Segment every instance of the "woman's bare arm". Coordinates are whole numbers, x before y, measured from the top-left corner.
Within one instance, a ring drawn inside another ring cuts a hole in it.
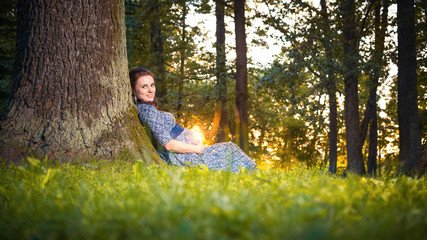
[[[176,140],[172,140],[167,143],[164,146],[167,151],[173,151],[179,153],[199,153],[203,151],[204,149],[204,147],[202,143],[200,143],[197,145],[188,144],[184,142]]]

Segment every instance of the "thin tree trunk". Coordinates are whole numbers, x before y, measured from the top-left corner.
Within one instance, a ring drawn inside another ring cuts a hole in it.
[[[424,149],[422,155],[415,168],[414,176],[415,174],[420,177],[426,174],[427,168],[427,143],[425,143],[423,149]]]
[[[375,85],[371,88],[365,113],[365,117],[363,121],[362,125],[365,125],[362,131],[366,131],[362,135],[362,143],[364,142],[367,134],[369,128],[369,136],[368,159],[367,163],[368,171],[368,175],[375,175],[377,166],[377,139],[378,135],[377,118],[377,95],[376,95],[378,80],[379,79],[374,76],[373,75],[372,84]]]
[[[377,94],[376,94],[380,76],[383,70],[384,62],[383,64],[384,50],[385,32],[388,25],[388,8],[389,4],[388,0],[383,0],[378,3],[375,8],[375,42],[374,59],[376,68],[372,77],[372,89],[371,89],[368,102],[372,105],[370,113],[370,130],[369,137],[370,135],[369,146],[369,154],[367,163],[368,171],[368,175],[376,175],[377,165],[377,157],[378,149],[377,145],[378,139],[377,106]],[[381,7],[383,11],[381,15]]]
[[[344,51],[344,67],[345,99],[344,107],[345,111],[346,140],[347,156],[347,165],[346,172],[353,172],[357,174],[365,174],[366,172],[364,165],[362,151],[361,131],[359,124],[359,116],[358,107],[359,103],[358,94],[358,79],[359,75],[358,62],[358,58],[359,54],[358,49],[358,39],[356,31],[357,31],[355,19],[355,7],[354,0],[344,0],[341,2],[341,6],[343,13],[343,35],[344,39],[343,43]]]
[[[399,123],[400,151],[399,158],[401,166],[400,173],[408,174],[414,168],[421,156],[422,151],[421,140],[421,133],[417,99],[417,73],[415,27],[414,0],[397,0],[398,46],[398,119]]]
[[[368,174],[371,175],[375,176],[376,175],[377,165],[377,145],[378,139],[377,141],[378,136],[377,117],[376,110],[375,113],[372,117],[370,125],[370,132],[369,149],[369,153],[368,157],[367,166]],[[375,103],[375,108],[373,109],[376,109],[376,99],[374,99]]]
[[[226,64],[225,43],[225,32],[224,9],[224,5],[220,2],[216,0],[216,39],[217,37],[216,46],[216,51],[217,55],[216,60],[217,93],[218,95],[217,104],[215,113],[220,115],[219,127],[219,131],[217,132],[216,139],[217,142],[221,142],[228,141],[228,136],[229,132],[227,110],[226,108],[227,102]]]
[[[236,45],[236,105],[238,112],[239,120],[239,128],[237,125],[235,129],[239,129],[238,133],[236,132],[239,142],[240,147],[247,153],[249,149],[248,136],[248,103],[247,80],[247,47],[246,43],[245,22],[245,0],[235,0],[234,5],[235,23]]]
[[[131,133],[126,124],[133,123],[134,130],[140,127],[136,111],[131,102],[127,63],[124,18],[124,2],[119,0],[87,1],[18,1],[18,15],[17,52],[15,66],[16,81],[13,88],[12,97],[5,120],[1,122],[0,133],[2,137],[0,153],[3,158],[12,161],[31,155],[38,157],[46,156],[50,159],[69,159],[98,157],[105,158],[114,158],[124,152],[137,153],[133,150],[141,150],[144,154],[150,152],[149,140],[143,132]]]
[[[152,11],[153,12],[153,16],[151,20],[150,27],[151,31],[150,35],[151,39],[151,64],[153,67],[152,72],[155,73],[156,79],[156,89],[157,91],[156,96],[160,104],[167,104],[167,97],[166,99],[167,89],[165,79],[166,74],[163,45],[161,25],[160,18],[161,20],[159,1],[155,1]]]
[[[334,73],[332,69],[332,63],[333,59],[332,54],[332,47],[329,39],[328,38],[330,30],[329,27],[329,18],[327,10],[326,2],[325,0],[321,0],[321,7],[323,23],[322,25],[324,37],[322,41],[325,48],[326,55],[326,59],[328,66],[326,71],[327,75],[327,79],[328,85],[327,89],[329,98],[329,108],[330,112],[329,117],[329,130],[330,128],[329,137],[329,171],[333,174],[335,174],[337,170],[337,109],[336,90],[336,86]]]
[[[177,118],[180,118],[182,113],[183,90],[184,87],[185,71],[186,49],[185,47],[186,37],[186,24],[187,8],[186,1],[183,1],[183,10],[181,22],[182,25],[180,55],[180,73],[178,85],[178,90],[177,111]]]

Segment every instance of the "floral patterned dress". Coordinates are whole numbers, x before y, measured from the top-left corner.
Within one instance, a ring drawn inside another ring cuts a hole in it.
[[[238,172],[243,167],[250,170],[256,168],[255,162],[249,157],[235,144],[231,142],[224,142],[206,146],[203,152],[199,153],[177,153],[172,151],[168,153],[168,158],[171,163],[178,166],[193,166],[204,165],[213,170],[229,170],[233,172]],[[139,112],[140,120],[150,128],[155,141],[162,146],[172,140],[171,131],[176,124],[174,116],[170,113],[157,110],[157,108],[151,105],[141,103],[137,103],[136,106]],[[174,139],[185,143],[197,145],[197,143],[193,136],[193,133],[187,128]]]

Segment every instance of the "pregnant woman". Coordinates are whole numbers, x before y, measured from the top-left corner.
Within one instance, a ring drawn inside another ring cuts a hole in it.
[[[129,76],[132,89],[132,96],[139,113],[140,120],[149,127],[156,142],[165,148],[168,152],[168,158],[171,163],[178,166],[193,166],[204,165],[213,170],[229,170],[233,172],[238,172],[243,167],[250,170],[256,168],[255,162],[249,157],[235,144],[230,142],[213,144],[209,146],[204,146],[200,141],[196,141],[191,131],[176,124],[174,116],[170,113],[157,110],[158,102],[155,96],[156,89],[155,85],[154,76],[151,72],[143,68],[137,68],[130,71]]]

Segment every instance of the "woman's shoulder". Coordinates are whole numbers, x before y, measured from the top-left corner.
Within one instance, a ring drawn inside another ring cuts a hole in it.
[[[155,106],[148,104],[141,103],[137,103],[136,106],[138,110],[153,111],[157,111],[157,108]]]
[[[136,106],[138,110],[138,111],[143,117],[149,115],[155,114],[158,111],[156,107],[152,105],[140,103],[137,103]]]
[[[143,119],[152,119],[156,118],[169,119],[174,119],[174,115],[171,113],[158,110],[155,106],[147,104],[141,103],[137,103],[136,106],[138,110],[139,113]]]

